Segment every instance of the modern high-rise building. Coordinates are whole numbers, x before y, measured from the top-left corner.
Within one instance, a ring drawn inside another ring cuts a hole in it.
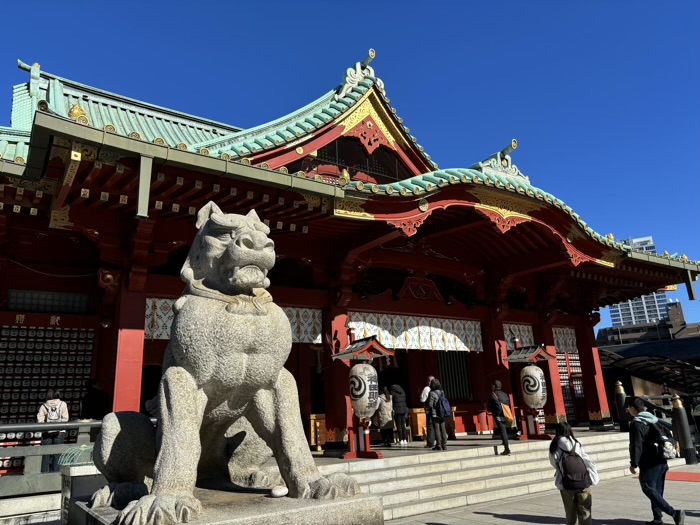
[[[667,299],[665,291],[660,291],[655,293],[647,295],[610,306],[610,313],[612,325],[614,327],[654,323],[668,318]],[[644,251],[652,254],[656,254],[656,248],[652,237],[641,237],[643,238],[629,239],[622,243],[628,245],[634,249]]]

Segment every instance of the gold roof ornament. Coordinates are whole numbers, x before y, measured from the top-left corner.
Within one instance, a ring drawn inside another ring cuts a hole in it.
[[[68,113],[68,116],[73,119],[80,124],[89,125],[90,122],[86,112],[80,105],[76,103],[71,108]]]
[[[349,172],[345,169],[343,169],[340,176],[338,180],[339,185],[342,187],[346,186],[350,181],[350,177]]]
[[[682,254],[680,258],[680,260],[684,262],[688,262],[689,260],[686,254]]]
[[[611,233],[610,233],[606,235],[606,238],[611,241],[614,241],[615,239],[614,235]]]

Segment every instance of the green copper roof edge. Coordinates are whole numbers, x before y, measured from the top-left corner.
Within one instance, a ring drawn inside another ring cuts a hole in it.
[[[266,134],[275,133],[275,129],[281,127],[286,126],[302,118],[306,117],[309,112],[317,107],[325,105],[328,101],[332,99],[337,90],[334,89],[315,100],[305,106],[275,120],[246,129],[240,132],[220,137],[214,140],[200,142],[192,145],[194,147],[206,147],[211,150],[223,150],[228,151],[237,146],[233,143],[244,142],[247,140],[254,140],[264,129]],[[220,145],[230,140],[232,144]],[[294,137],[293,141],[299,137]]]
[[[567,213],[584,231],[591,239],[600,244],[610,246],[623,252],[646,253],[614,241],[607,243],[607,238],[597,233],[571,208],[560,199],[524,181],[523,177],[513,177],[506,175],[495,176],[491,174],[487,174],[472,168],[448,168],[431,172],[400,181],[384,184],[376,184],[376,190],[372,191],[373,184],[364,183],[362,190],[357,189],[357,181],[351,181],[344,190],[366,194],[373,193],[380,197],[395,198],[417,198],[437,193],[442,189],[434,181],[448,181],[450,176],[456,177],[458,184],[476,185],[481,184],[491,186],[496,190],[514,193],[537,200],[544,200],[547,195],[552,201],[545,203],[554,206],[555,202],[561,203],[559,209]],[[513,188],[508,188],[504,183],[499,186],[493,184],[484,184],[485,179],[492,180],[492,178],[513,184],[517,182],[520,186],[525,186],[529,192],[519,193]],[[696,265],[700,265],[700,261],[682,261],[680,257],[653,255],[661,261],[677,261]],[[398,185],[414,192],[412,195],[400,195],[396,190]],[[433,187],[430,191],[426,191],[424,182],[430,183]],[[474,183],[474,176],[481,182]],[[392,189],[387,191],[387,186]]]
[[[241,131],[243,128],[186,113],[152,104],[97,88],[55,75],[49,73],[40,69],[40,76],[52,80],[57,80],[68,86],[88,93],[118,100],[156,112],[160,112],[184,119],[188,119],[205,124],[228,129],[235,131]],[[18,60],[20,69],[29,71],[31,67]],[[13,88],[24,87],[26,83],[13,86]]]

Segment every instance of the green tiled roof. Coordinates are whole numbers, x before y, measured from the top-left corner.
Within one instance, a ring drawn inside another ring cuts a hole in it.
[[[388,106],[389,100],[384,96],[383,83],[372,74],[364,76],[355,84],[341,91],[341,85],[305,107],[271,122],[246,130],[148,104],[78,83],[41,71],[37,64],[30,66],[20,61],[18,67],[31,73],[29,82],[14,87],[12,115],[12,129],[30,131],[38,103],[45,100],[49,110],[60,116],[68,118],[72,107],[77,104],[86,113],[87,125],[121,135],[195,152],[231,160],[239,159],[306,138],[318,129],[330,123],[351,109],[374,85],[378,86],[377,92]],[[396,125],[403,131],[429,165],[437,167],[398,117],[394,117]],[[391,108],[391,113],[395,115],[395,109]]]
[[[354,191],[364,195],[368,194],[386,198],[391,198],[412,196],[425,196],[439,192],[441,188],[451,185],[463,184],[468,185],[482,185],[517,194],[541,201],[561,210],[570,216],[588,236],[599,243],[625,252],[634,251],[630,246],[610,239],[596,232],[570,207],[553,195],[530,184],[528,179],[521,175],[512,175],[500,174],[479,165],[486,163],[479,163],[477,168],[461,168],[438,170],[408,179],[388,184],[367,184],[360,181],[350,181],[344,189],[349,193]],[[655,257],[687,262],[698,265],[700,261],[690,261],[677,256],[664,255]]]
[[[206,148],[212,156],[230,155],[231,159],[243,158],[270,149],[301,140],[346,113],[376,84],[382,85],[380,80],[372,76],[365,76],[341,97],[336,97],[340,92],[340,86],[308,105],[292,113],[270,122],[229,136],[195,144],[195,148]],[[437,166],[417,143],[415,137],[411,136],[407,127],[403,126],[401,118],[396,117],[396,124],[406,135],[407,139],[412,142],[428,164],[436,168]],[[383,88],[375,90],[388,105],[389,100],[384,96]],[[391,113],[396,113],[392,107]]]
[[[76,104],[85,111],[89,126],[98,129],[106,129],[119,135],[128,136],[150,142],[160,143],[175,148],[183,144],[191,151],[196,151],[190,146],[198,142],[212,140],[238,132],[239,128],[149,104],[94,88],[53,75],[40,70],[38,65],[30,66],[20,61],[18,65],[22,69],[30,72],[30,82],[14,86],[12,116],[12,128],[25,131],[30,131],[38,102],[42,100],[47,102],[49,110],[60,116],[69,117],[70,110]]]
[[[4,127],[0,127],[0,159],[20,164],[24,164],[27,160],[30,138],[30,132],[24,131]]]

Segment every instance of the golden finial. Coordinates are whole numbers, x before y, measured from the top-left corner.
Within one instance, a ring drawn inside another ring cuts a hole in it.
[[[672,397],[672,406],[674,409],[677,408],[683,409],[683,404],[682,399],[677,395],[679,394],[674,394]]]
[[[343,187],[347,185],[350,181],[350,176],[347,170],[343,169],[340,176],[338,181],[340,186]]]
[[[668,251],[664,251],[662,255],[664,257],[669,257],[670,255]]]
[[[608,233],[610,234],[607,234],[606,238],[611,241],[614,241],[615,239],[614,235],[612,233]]]
[[[615,384],[615,393],[618,394],[625,394],[624,388],[621,382],[621,381],[618,380]]]
[[[681,261],[686,262],[689,260],[686,254],[682,254],[680,258]]]
[[[89,124],[89,120],[85,111],[80,105],[76,103],[71,108],[68,113],[68,116],[76,121],[81,124],[85,124],[85,125]]]
[[[40,70],[40,66],[41,67],[39,63],[35,63],[31,66],[34,68],[39,68]]]
[[[82,116],[86,115],[85,111],[81,108],[79,104],[74,104],[71,108],[68,114],[69,117],[74,118],[79,118],[77,117]]]

